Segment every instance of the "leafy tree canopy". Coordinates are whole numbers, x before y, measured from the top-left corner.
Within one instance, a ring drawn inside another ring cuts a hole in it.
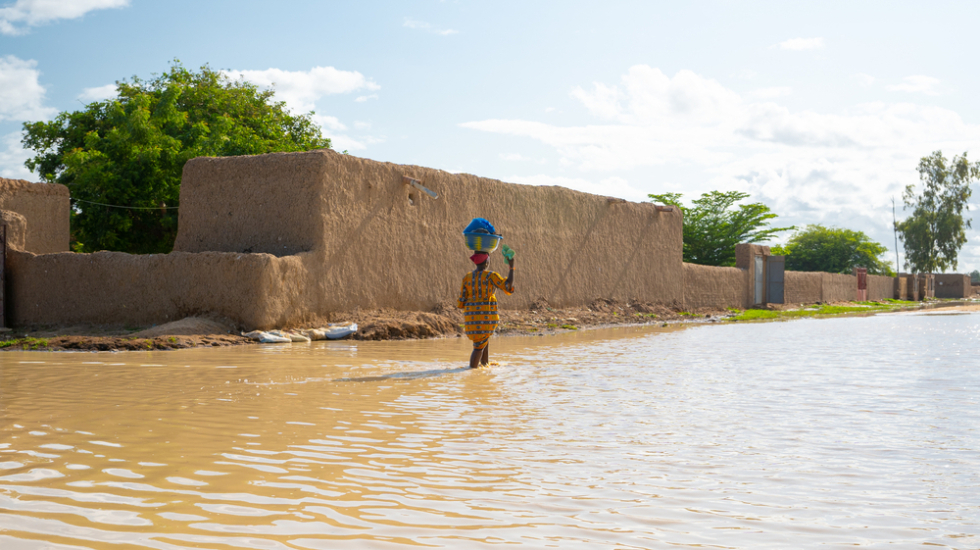
[[[795,229],[793,227],[771,228],[769,220],[779,217],[763,203],[735,204],[749,197],[748,193],[733,191],[727,192],[711,191],[692,201],[692,206],[686,207],[681,204],[682,194],[676,193],[652,194],[648,195],[653,201],[678,207],[683,212],[683,258],[686,262],[705,265],[735,266],[735,245],[742,243],[758,243],[767,241],[778,232]]]
[[[177,210],[182,169],[187,160],[201,156],[225,156],[312,150],[331,146],[309,115],[291,116],[283,102],[273,102],[273,91],[262,91],[248,82],[231,80],[206,65],[195,73],[175,61],[167,72],[147,81],[135,77],[130,81],[117,81],[117,97],[89,104],[81,111],[60,113],[53,121],[24,123],[23,145],[36,154],[24,164],[46,181],[66,184],[72,192],[72,246],[75,251],[117,250],[134,253],[164,253],[172,250],[177,226]]]
[[[965,229],[971,227],[971,221],[963,217],[963,210],[969,210],[968,201],[972,193],[971,184],[980,178],[980,162],[969,164],[966,154],[955,156],[950,163],[939,150],[921,159],[918,169],[922,186],[921,194],[915,195],[915,185],[908,185],[903,194],[905,207],[913,209],[912,215],[896,225],[906,253],[906,268],[913,272],[930,273],[957,269],[958,253],[967,240]]]
[[[980,270],[974,270],[970,273],[971,283],[972,284],[980,284]]]
[[[786,256],[786,268],[795,271],[820,271],[832,273],[851,273],[854,267],[866,267],[870,274],[894,276],[890,263],[879,258],[888,250],[882,244],[873,241],[862,232],[813,224],[807,226],[793,234],[786,245],[771,248],[773,254]]]

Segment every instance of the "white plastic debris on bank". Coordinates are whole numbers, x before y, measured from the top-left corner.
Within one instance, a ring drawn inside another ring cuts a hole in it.
[[[282,331],[278,330],[264,331],[254,331],[241,334],[244,336],[262,343],[278,343],[307,342],[319,340],[341,339],[357,332],[358,328],[356,322],[345,325],[331,325],[327,327],[306,329],[294,331]]]

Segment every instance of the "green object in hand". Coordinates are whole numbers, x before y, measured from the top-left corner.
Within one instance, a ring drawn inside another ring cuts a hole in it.
[[[503,244],[501,250],[503,256],[508,260],[512,260],[515,255],[515,251],[507,245]]]

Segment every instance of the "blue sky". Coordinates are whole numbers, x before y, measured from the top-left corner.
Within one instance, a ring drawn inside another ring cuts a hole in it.
[[[862,230],[892,250],[891,203],[905,185],[917,183],[917,160],[939,148],[949,156],[967,151],[980,160],[980,76],[971,68],[980,44],[974,21],[980,20],[980,3],[970,2],[656,2],[302,2],[87,0],[0,0],[0,176],[37,179],[21,166],[28,155],[19,145],[21,123],[45,119],[111,93],[114,81],[163,72],[174,57],[194,69],[206,63],[275,90],[297,112],[312,110],[337,149],[376,160],[420,165],[528,184],[557,185],[640,201],[649,193],[680,192],[691,198],[710,190],[743,190],[775,210],[782,225],[820,223]],[[960,271],[980,268],[980,231],[972,230],[961,256]]]

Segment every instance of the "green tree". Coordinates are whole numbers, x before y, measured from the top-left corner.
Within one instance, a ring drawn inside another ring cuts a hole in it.
[[[971,283],[972,284],[980,284],[980,270],[975,270],[970,273]]]
[[[138,78],[117,82],[117,97],[89,104],[81,111],[60,113],[53,121],[24,123],[23,145],[36,154],[24,164],[46,181],[67,184],[72,196],[71,230],[74,251],[116,250],[134,253],[164,253],[172,250],[177,226],[177,210],[182,169],[187,160],[201,156],[226,156],[309,150],[331,146],[309,115],[291,116],[283,102],[272,101],[273,91],[262,91],[248,82],[232,80],[205,65],[195,73],[175,61],[168,72],[145,81]]]
[[[727,192],[711,191],[692,201],[692,207],[684,207],[681,202],[682,194],[676,193],[652,194],[648,195],[653,201],[678,207],[683,212],[683,258],[686,262],[705,265],[726,266],[735,266],[735,245],[742,243],[758,243],[767,241],[778,232],[795,229],[793,227],[771,228],[769,220],[779,217],[763,203],[735,204],[749,197],[748,193],[733,191]]]
[[[818,224],[811,224],[793,234],[786,245],[772,248],[773,254],[786,255],[786,268],[795,271],[820,271],[832,273],[851,273],[854,267],[866,267],[870,274],[894,276],[890,263],[880,258],[888,249],[879,243],[873,241],[862,232],[839,228],[828,228]]]
[[[969,210],[968,201],[972,193],[970,185],[980,177],[980,163],[969,163],[966,152],[961,156],[954,156],[950,163],[939,151],[921,159],[918,169],[923,189],[921,195],[915,195],[915,185],[908,185],[903,194],[905,207],[913,209],[912,215],[896,225],[906,252],[906,268],[913,272],[930,273],[956,269],[958,253],[967,240],[965,229],[971,227],[971,221],[963,218],[963,210]]]

